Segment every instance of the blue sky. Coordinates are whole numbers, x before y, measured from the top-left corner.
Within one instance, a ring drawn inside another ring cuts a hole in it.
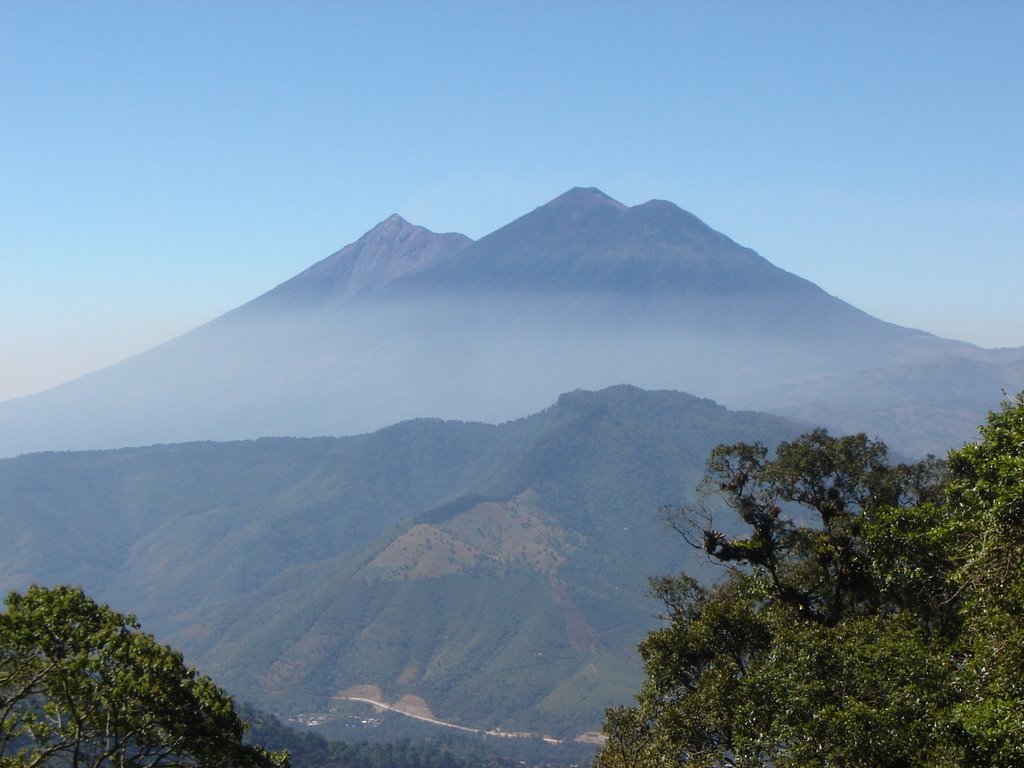
[[[479,237],[574,186],[596,186],[627,204],[667,198],[774,262],[881,318],[987,346],[1024,346],[1024,45],[1024,3],[564,2],[78,2],[0,2],[0,399],[34,392],[153,346],[256,296],[356,238],[394,211],[427,228]]]

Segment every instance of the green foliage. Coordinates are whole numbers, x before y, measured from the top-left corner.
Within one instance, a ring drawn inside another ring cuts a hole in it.
[[[943,765],[958,764],[957,752],[942,722],[951,697],[947,682],[955,667],[950,658],[927,643],[913,617],[906,614],[859,616],[849,618],[831,626],[789,620],[785,613],[773,622],[770,649],[753,665],[742,685],[742,700],[735,739],[735,751],[752,765],[768,755],[777,766],[828,766]]]
[[[906,507],[931,500],[938,494],[943,476],[941,466],[931,459],[914,466],[888,464],[886,446],[861,435],[834,438],[820,428],[792,442],[782,442],[771,460],[764,445],[740,443],[719,446],[712,451],[703,485],[708,492],[717,493],[744,525],[747,535],[729,538],[711,526],[711,517],[689,510],[667,512],[673,525],[717,562],[749,566],[757,577],[764,580],[769,598],[793,609],[797,616],[832,627],[846,616],[879,610],[881,597],[863,528],[886,509]]]
[[[987,425],[981,428],[983,440],[950,453],[950,463],[953,479],[949,488],[950,510],[964,545],[959,580],[964,593],[965,613],[964,643],[969,657],[958,682],[965,694],[957,713],[970,739],[972,764],[980,765],[1024,766],[1024,397],[1018,395],[1013,401],[1004,403],[999,412],[991,414]]]
[[[908,612],[915,617],[926,636],[934,635],[945,641],[952,642],[962,626],[961,589],[956,576],[957,562],[961,541],[959,528],[949,514],[945,504],[930,502],[911,507],[880,507],[863,521],[864,544],[877,595],[879,609],[884,613]]]
[[[240,768],[287,768],[287,754],[274,754],[241,741],[245,726],[228,698],[208,679],[184,665],[181,655],[141,632],[134,618],[93,602],[80,589],[31,587],[23,594],[11,593],[6,601],[7,611],[0,615],[0,764],[7,768],[67,765],[76,768],[167,768],[183,766],[236,766]]]
[[[669,522],[693,544],[729,570],[713,588],[702,588],[688,576],[654,579],[651,588],[666,606],[668,625],[651,633],[640,647],[647,676],[634,709],[610,712],[604,728],[610,739],[599,761],[610,768],[682,762],[697,766],[919,766],[956,765],[962,755],[958,731],[949,721],[956,694],[948,683],[957,668],[953,651],[957,590],[949,548],[951,537],[936,506],[945,479],[943,463],[930,459],[914,466],[890,464],[885,446],[862,435],[836,438],[819,429],[796,440],[780,444],[772,456],[763,444],[724,444],[711,452],[704,484],[743,525],[739,535],[730,536],[714,527],[714,515],[706,510],[667,510]],[[643,750],[629,746],[630,734],[642,734]]]
[[[912,466],[888,464],[884,446],[859,436],[834,439],[820,430],[780,446],[772,459],[763,445],[724,445],[712,451],[706,481],[747,526],[747,534],[730,538],[712,528],[707,513],[672,513],[672,524],[713,559],[732,566],[727,578],[712,589],[702,589],[686,576],[654,579],[653,591],[667,605],[669,625],[650,634],[640,647],[647,674],[635,708],[608,711],[605,727],[609,740],[598,761],[608,768],[638,768],[665,762],[712,766],[1024,766],[1024,397],[1018,396],[990,416],[980,442],[950,452],[948,468],[933,458]]]

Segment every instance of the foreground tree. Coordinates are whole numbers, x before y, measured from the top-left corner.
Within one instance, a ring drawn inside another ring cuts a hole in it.
[[[274,754],[242,742],[245,725],[235,712],[232,701],[207,678],[184,665],[181,655],[142,633],[134,618],[93,602],[80,589],[31,587],[25,594],[11,593],[0,617],[0,767],[25,768],[60,765],[75,768],[287,768],[287,754]]]
[[[942,497],[944,465],[932,459],[913,466],[889,463],[885,446],[862,435],[836,438],[819,429],[769,453],[765,446],[740,443],[713,450],[704,487],[718,495],[743,532],[732,537],[715,527],[713,514],[705,510],[674,510],[668,516],[677,531],[729,570],[720,584],[706,589],[685,575],[654,580],[651,586],[667,607],[668,626],[650,634],[640,647],[647,674],[636,708],[610,711],[605,728],[609,740],[598,761],[608,768],[678,764],[716,766],[957,766],[963,754],[962,736],[948,715],[959,699],[949,682],[956,668],[958,602],[950,535],[943,535],[930,512]]]
[[[978,765],[1024,766],[1024,396],[1018,395],[989,417],[988,424],[980,429],[984,440],[950,453],[950,466],[953,476],[949,490],[949,507],[959,538],[964,542],[958,579],[965,600],[963,641],[968,659],[955,683],[965,693],[956,713],[959,722],[969,737],[971,764]]]
[[[718,585],[707,589],[685,576],[654,579],[653,590],[667,606],[667,626],[650,634],[640,647],[648,674],[635,707],[610,710],[605,725],[608,741],[598,760],[606,768],[644,768],[655,765],[755,766],[1024,766],[1024,397],[1019,395],[990,416],[980,442],[950,452],[948,468],[933,459],[914,465],[890,465],[883,445],[860,436],[834,438],[819,430],[779,447],[772,458],[761,445],[722,445],[710,455],[706,482],[745,528],[733,538],[714,528],[712,514],[691,510],[671,512],[672,526],[730,571]]]

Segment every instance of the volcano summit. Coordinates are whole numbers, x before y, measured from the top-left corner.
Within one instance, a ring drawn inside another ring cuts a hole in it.
[[[475,242],[460,234],[437,234],[392,215],[359,239],[284,283],[204,326],[138,356],[34,396],[0,403],[0,456],[45,449],[95,448],[202,439],[356,434],[418,416],[498,422],[539,409],[563,392],[622,384],[687,391],[734,406],[767,409],[844,429],[874,432],[910,453],[936,452],[969,438],[1003,387],[1012,392],[1024,386],[1024,350],[987,350],[874,318],[729,239],[670,202],[655,200],[629,208],[594,188],[575,188]]]

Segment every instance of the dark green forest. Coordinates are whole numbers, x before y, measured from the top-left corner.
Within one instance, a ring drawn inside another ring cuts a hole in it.
[[[181,655],[142,631],[134,617],[93,601],[78,588],[65,586],[50,589],[34,586],[22,593],[10,592],[0,617],[0,765],[4,768],[35,768],[39,766],[69,766],[73,768],[194,768],[219,765],[240,768],[288,768],[287,752],[273,753],[243,740],[245,724],[236,712],[233,701],[206,676],[185,665]]]
[[[710,587],[685,574],[653,579],[651,588],[664,605],[666,623],[641,642],[646,677],[634,706],[608,710],[605,723],[606,744],[597,761],[600,768],[643,768],[656,765],[729,766],[1024,766],[1024,399],[1019,395],[990,416],[979,441],[950,452],[948,461],[929,459],[911,465],[890,462],[886,446],[863,435],[835,438],[820,429],[770,451],[761,444],[738,443],[716,447],[709,459],[704,489],[723,500],[730,519],[742,522],[744,532],[735,537],[722,533],[720,518],[699,507],[665,511],[673,527],[689,544],[723,567],[722,579]]]
[[[464,738],[446,737],[415,740],[408,738],[383,742],[330,740],[317,733],[288,727],[273,715],[259,710],[249,705],[242,705],[239,712],[249,725],[245,740],[273,751],[287,751],[291,768],[469,768],[473,766],[493,766],[497,768],[512,768],[514,761],[501,757],[477,743]]]

